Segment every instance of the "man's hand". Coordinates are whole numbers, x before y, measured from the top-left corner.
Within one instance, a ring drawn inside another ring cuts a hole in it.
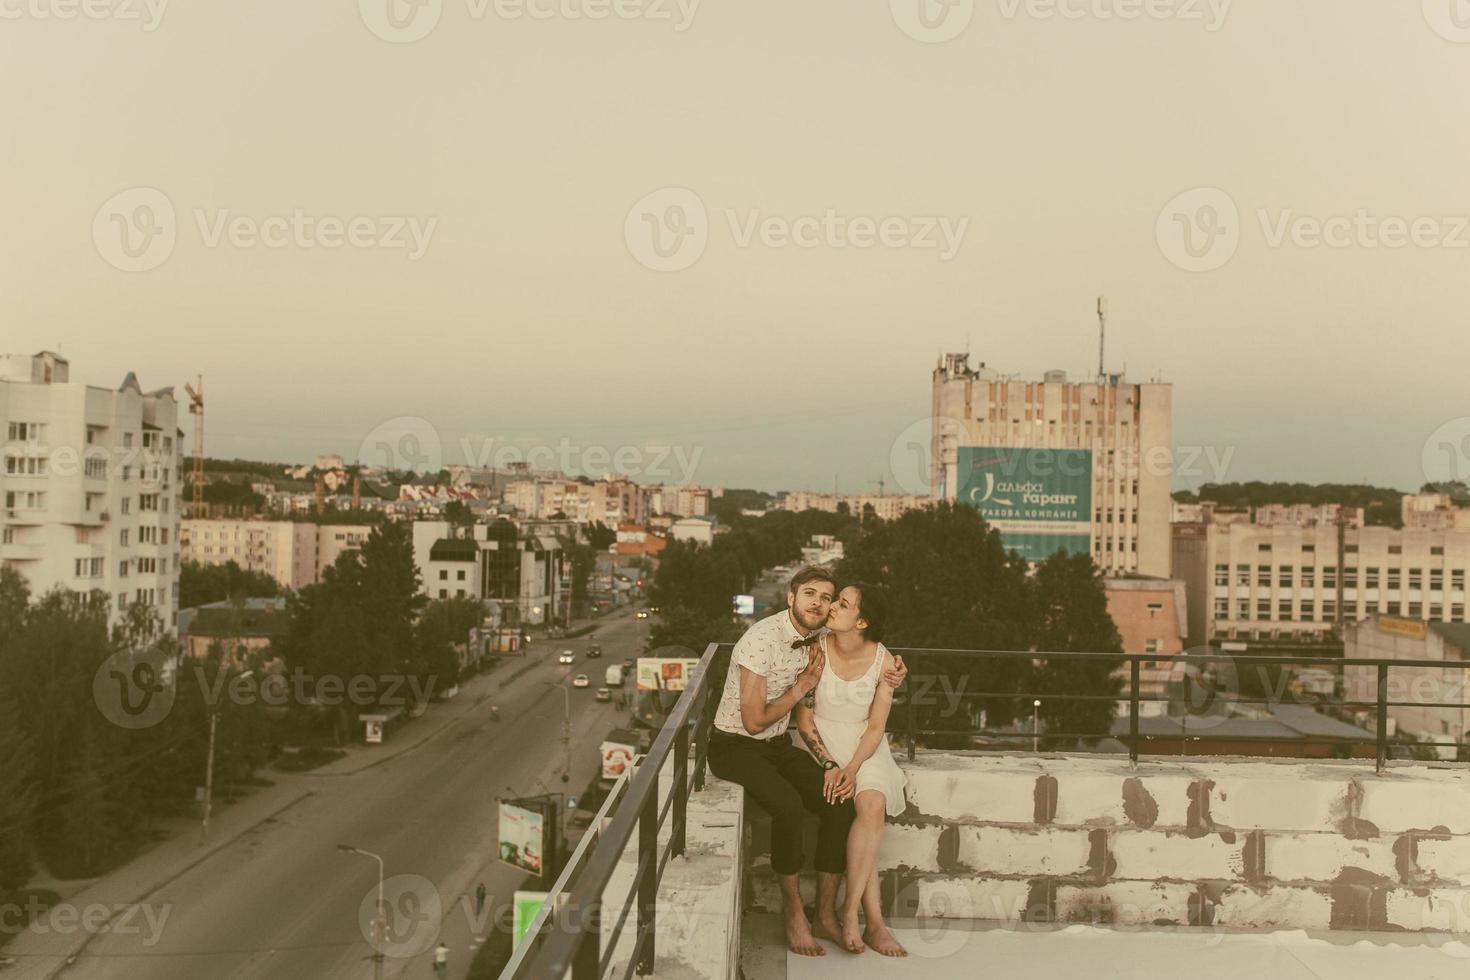
[[[815,689],[820,679],[824,666],[825,659],[821,650],[813,646],[810,650],[810,657],[808,665],[798,676],[794,685],[804,697]]]
[[[855,786],[854,776],[845,768],[840,767],[827,770],[824,775],[824,797],[829,804],[838,804],[854,796]]]
[[[883,672],[883,680],[889,687],[896,690],[907,677],[908,671],[900,656],[894,654],[894,664],[892,668]]]

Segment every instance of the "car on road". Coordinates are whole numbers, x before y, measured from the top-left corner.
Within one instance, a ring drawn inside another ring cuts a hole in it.
[[[586,656],[590,659],[600,658],[602,655],[602,650],[600,646],[596,645],[590,645],[586,651]]]
[[[611,701],[612,693],[609,687],[601,687],[596,690],[595,699],[600,702],[607,702]]]
[[[632,671],[635,667],[635,662],[632,658],[622,660],[622,664],[624,671]]]
[[[641,609],[637,611],[636,616],[637,619],[645,619],[649,618],[649,611],[646,609]]]
[[[559,664],[565,665],[574,663],[575,657],[574,651],[569,649],[561,651],[559,655],[558,660]]]
[[[590,680],[587,674],[579,674],[573,679],[572,686],[576,688],[585,688],[590,686]]]
[[[652,613],[657,613],[660,611],[660,607],[656,606],[647,606],[647,612]]]

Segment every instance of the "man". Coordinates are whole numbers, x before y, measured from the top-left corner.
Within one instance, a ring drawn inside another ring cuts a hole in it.
[[[435,973],[438,977],[443,978],[447,976],[449,953],[449,949],[445,943],[441,941],[434,950],[433,959]]]
[[[835,912],[837,889],[846,868],[846,840],[855,812],[851,799],[829,804],[824,797],[824,766],[792,744],[788,732],[791,712],[798,702],[814,691],[824,666],[821,650],[814,645],[826,620],[836,591],[833,573],[824,568],[810,565],[795,572],[787,593],[788,608],[753,625],[736,644],[708,746],[708,766],[716,776],[741,785],[771,816],[771,866],[781,885],[788,948],[799,955],[820,956],[826,952],[816,940],[801,901],[798,875],[804,862],[802,847],[804,811],[816,813],[820,826],[815,859],[818,881],[815,935],[840,943],[841,932]],[[884,681],[896,689],[902,682],[907,670],[897,657],[894,671],[884,674]]]

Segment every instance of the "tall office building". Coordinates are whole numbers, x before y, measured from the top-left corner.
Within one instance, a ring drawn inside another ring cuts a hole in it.
[[[112,624],[119,623],[123,608],[139,601],[155,608],[169,633],[176,629],[180,537],[182,433],[177,426],[177,404],[171,387],[145,393],[131,372],[115,390],[70,381],[68,360],[50,351],[32,355],[0,355],[0,436],[4,462],[0,472],[0,562],[23,575],[34,597],[58,587],[82,593],[101,593],[110,599]]]
[[[1048,371],[1039,382],[1005,376],[983,364],[971,369],[968,354],[943,355],[933,373],[931,467],[933,497],[973,505],[1000,531],[1007,546],[1038,562],[1058,550],[1071,554],[1090,554],[1102,571],[1170,578],[1170,485],[1172,470],[1172,386],[1161,383],[1131,384],[1115,373],[1084,382],[1069,381],[1063,371]]]

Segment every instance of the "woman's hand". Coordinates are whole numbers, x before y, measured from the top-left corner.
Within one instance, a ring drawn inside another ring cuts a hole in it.
[[[845,801],[854,795],[855,780],[850,772],[845,768],[839,767],[825,771],[824,777],[824,797],[829,804],[837,804]]]

